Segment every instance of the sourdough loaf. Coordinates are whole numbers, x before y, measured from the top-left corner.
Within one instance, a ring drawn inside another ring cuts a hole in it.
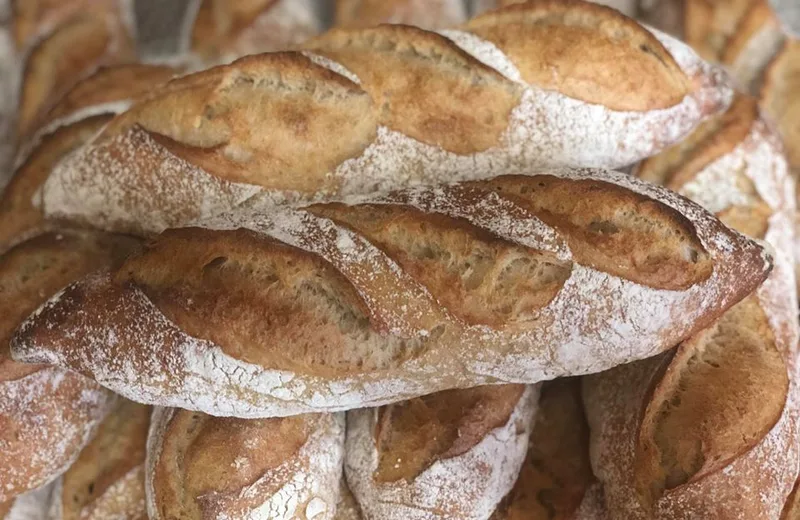
[[[82,451],[72,466],[54,483],[49,502],[48,520],[148,520],[145,502],[145,455],[151,411],[149,407],[120,399],[115,407],[102,422],[94,438]]]
[[[8,342],[16,326],[46,299],[71,281],[95,269],[116,263],[123,254],[131,249],[132,240],[108,237],[93,233],[65,230],[40,235],[15,246],[0,257],[0,389],[0,503],[51,481],[68,467],[91,436],[112,402],[111,396],[93,381],[56,367],[15,363],[9,357]]]
[[[282,50],[295,46],[322,31],[321,3],[314,0],[201,0],[191,29],[189,48],[203,63],[210,64],[228,62],[245,55]]]
[[[728,105],[731,93],[722,73],[699,60],[686,46],[666,36],[655,35],[611,9],[575,1],[537,1],[486,14],[443,36],[403,25],[351,31],[335,30],[308,43],[304,52],[264,54],[172,81],[115,119],[85,147],[58,166],[42,189],[45,213],[115,230],[151,233],[223,212],[256,197],[264,204],[337,198],[417,184],[485,177],[539,165],[622,166],[649,156],[680,138],[708,115]],[[583,44],[562,46],[578,38]]]
[[[665,190],[618,173],[599,170],[553,170],[539,175],[507,176],[430,188],[414,188],[349,203],[314,204],[305,208],[233,214],[202,224],[213,229],[187,228],[167,231],[113,274],[93,276],[70,286],[22,326],[14,341],[13,354],[20,361],[54,363],[80,371],[133,400],[240,417],[278,416],[385,404],[438,391],[501,382],[530,384],[554,377],[594,372],[660,352],[700,329],[759,285],[770,270],[771,259],[759,245],[726,228],[696,205]]]
[[[466,4],[460,0],[336,0],[334,25],[339,27],[356,28],[365,28],[375,26],[382,23],[405,24],[427,29],[450,27],[460,24],[466,19]]]
[[[396,520],[413,520],[453,518],[468,520],[487,520],[503,496],[509,492],[519,473],[527,448],[539,393],[538,386],[500,385],[442,392],[375,409],[365,409],[348,412],[348,421],[345,470],[348,482],[367,519]]]
[[[543,386],[526,457],[514,487],[500,503],[490,520],[603,520],[597,510],[602,508],[602,498],[598,499],[589,459],[589,431],[584,414],[579,379],[570,378],[547,382]]]
[[[760,116],[754,99],[741,97],[729,113],[704,125],[681,146],[645,163],[638,173],[661,181],[713,210],[728,224],[773,245],[776,265],[769,279],[756,292],[725,313],[715,324],[681,344],[676,351],[586,378],[584,394],[592,433],[592,462],[595,473],[602,482],[611,518],[692,518],[727,519],[778,518],[797,477],[800,460],[796,423],[798,411],[797,380],[791,381],[797,369],[797,343],[796,296],[791,253],[795,207],[793,187],[777,136]]]
[[[329,520],[334,518],[340,491],[344,438],[344,418],[342,414],[303,415],[286,418],[251,420],[212,417],[184,410],[158,408],[153,417],[148,443],[146,484],[148,512],[151,520],[202,520],[208,518],[249,518],[313,520]]]

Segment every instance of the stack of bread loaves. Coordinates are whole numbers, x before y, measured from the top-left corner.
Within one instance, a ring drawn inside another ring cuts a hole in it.
[[[22,87],[45,99],[17,134],[14,176],[0,199],[0,520],[137,519],[464,520],[770,519],[793,514],[791,493],[800,465],[797,304],[792,253],[795,190],[778,137],[750,96],[736,93],[727,75],[677,40],[604,7],[579,0],[536,0],[488,12],[451,29],[428,30],[407,25],[372,25],[383,20],[453,27],[465,13],[463,2],[390,2],[337,2],[336,27],[317,37],[292,27],[280,41],[296,50],[252,55],[192,74],[181,68],[131,63],[71,73],[44,97],[41,75],[23,75]],[[312,7],[279,1],[201,2],[186,63],[221,63],[277,45],[260,28],[285,20],[271,14]],[[634,176],[605,170],[635,165]]]

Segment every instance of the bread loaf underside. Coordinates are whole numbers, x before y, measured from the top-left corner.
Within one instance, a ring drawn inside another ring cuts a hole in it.
[[[243,417],[274,416],[378,405],[446,389],[503,382],[532,383],[560,376],[593,372],[655,354],[676,344],[754,289],[771,270],[771,259],[759,245],[728,229],[703,209],[669,192],[618,173],[599,170],[562,170],[534,176],[504,176],[491,180],[408,190],[347,205],[335,203],[215,219],[204,224],[215,229],[189,228],[165,232],[143,255],[132,257],[112,275],[100,274],[67,287],[21,327],[11,346],[16,360],[54,363],[74,368],[133,400]]]
[[[724,73],[706,64],[678,41],[647,30],[615,11],[584,2],[532,2],[481,16],[459,29],[438,34],[407,26],[388,26],[354,31],[336,30],[309,42],[303,52],[264,54],[174,80],[111,122],[94,140],[55,170],[43,188],[44,213],[119,231],[153,233],[219,214],[257,196],[275,202],[319,200],[400,188],[413,184],[482,178],[539,165],[620,167],[649,156],[680,139],[705,117],[727,106],[732,95]],[[595,51],[590,59],[560,45],[577,37]]]

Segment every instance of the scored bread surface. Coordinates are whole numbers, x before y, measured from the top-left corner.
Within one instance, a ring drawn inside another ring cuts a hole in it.
[[[771,261],[760,246],[729,230],[697,206],[664,190],[615,172],[565,169],[538,176],[503,176],[491,180],[406,190],[344,206],[332,203],[296,209],[233,215],[203,224],[213,229],[187,228],[166,232],[112,275],[95,275],[71,286],[22,326],[12,349],[17,360],[56,363],[86,373],[133,400],[243,417],[284,415],[384,404],[441,390],[501,382],[528,384],[559,376],[593,372],[660,352],[702,327],[754,289],[769,273]],[[369,222],[384,222],[373,230]]]
[[[359,30],[334,30],[306,44],[303,52],[262,54],[172,81],[115,119],[86,147],[56,168],[42,191],[45,213],[102,227],[141,233],[157,232],[235,208],[254,196],[268,204],[386,191],[411,184],[479,178],[542,165],[620,167],[649,156],[682,137],[705,117],[725,107],[732,96],[724,73],[702,62],[684,44],[658,33],[651,33],[613,10],[587,3],[539,1],[484,15],[458,28],[437,34],[406,26],[388,26]],[[575,67],[575,56],[564,54],[559,42],[576,36],[619,57],[616,68],[584,66],[578,80],[555,81],[536,72],[546,64],[535,58],[546,49],[549,62],[567,71]],[[628,61],[649,72],[644,75],[619,70]],[[518,39],[501,39],[504,30],[521,32]]]

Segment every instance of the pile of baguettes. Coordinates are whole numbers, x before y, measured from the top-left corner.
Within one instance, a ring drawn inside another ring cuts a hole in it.
[[[13,0],[5,52],[17,58],[12,81],[11,179],[0,198],[0,520],[181,519],[417,520],[800,519],[800,379],[795,262],[796,193],[792,170],[800,170],[800,46],[785,36],[765,1],[643,0],[638,14],[696,48],[605,7],[576,0],[534,0],[465,19],[496,2],[448,0],[338,1],[334,29],[323,33],[320,4],[310,0],[203,0],[181,30],[188,53],[167,63],[138,63],[131,2],[112,0]]]

